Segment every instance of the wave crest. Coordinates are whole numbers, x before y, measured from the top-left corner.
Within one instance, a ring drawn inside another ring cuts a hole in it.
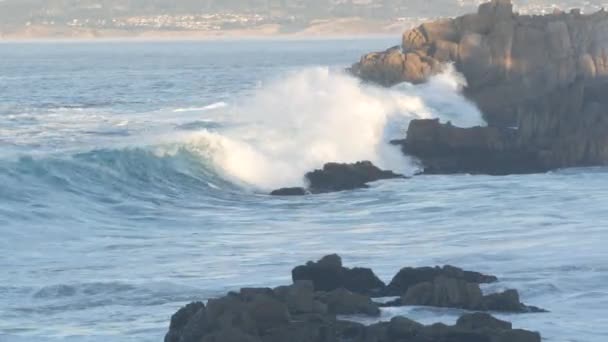
[[[185,143],[193,150],[211,160],[217,168],[231,180],[266,190],[287,186],[304,185],[304,174],[329,162],[352,162],[368,160],[383,168],[407,174],[415,172],[417,167],[388,142],[392,139],[404,137],[409,120],[424,118],[438,118],[451,121],[456,125],[465,127],[484,124],[481,113],[460,94],[465,79],[449,67],[446,72],[433,78],[427,84],[419,85],[403,84],[390,89],[386,89],[364,84],[352,77],[341,72],[333,72],[326,68],[313,68],[291,74],[288,78],[273,81],[262,87],[251,97],[232,108],[232,115],[238,118],[239,125],[219,132],[202,131],[188,136]]]

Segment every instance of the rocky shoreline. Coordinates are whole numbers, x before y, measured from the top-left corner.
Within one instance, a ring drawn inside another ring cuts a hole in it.
[[[536,313],[545,311],[520,302],[517,290],[508,290],[501,293],[482,295],[480,284],[498,282],[496,277],[449,266],[438,267],[402,268],[387,286],[368,268],[345,268],[339,255],[328,255],[316,262],[310,262],[292,269],[293,284],[274,288],[246,288],[206,302],[194,302],[183,307],[172,316],[169,330],[165,337],[166,342],[371,342],[541,342],[540,333],[513,328],[511,323],[494,318],[489,312]],[[379,317],[383,307],[405,305],[428,306],[471,310],[460,317],[454,326],[438,323],[426,326],[403,316],[393,317],[390,321],[367,325],[348,320],[343,317],[353,315]],[[399,298],[384,304],[372,298],[389,297]]]
[[[608,12],[602,11],[585,16],[576,9],[566,13],[556,10],[553,14],[541,16],[520,15],[514,12],[511,0],[492,0],[479,6],[478,12],[455,18],[425,23],[404,33],[402,44],[384,51],[367,54],[348,70],[361,80],[389,87],[402,82],[423,83],[446,69],[446,65],[452,64],[467,80],[463,93],[481,110],[488,125],[469,128],[458,127],[438,120],[412,120],[404,138],[392,141],[404,154],[415,158],[420,163],[421,174],[476,174],[499,175],[541,173],[560,168],[608,165],[608,97],[602,95],[608,92]],[[271,195],[302,195],[365,188],[369,182],[401,176],[379,169],[365,161],[365,167],[359,164],[329,164],[322,170],[317,170],[305,175],[309,188],[288,188],[275,191]]]
[[[452,64],[467,79],[464,95],[478,106],[488,123],[487,127],[461,128],[435,122],[411,122],[406,138],[397,142],[405,153],[419,158],[425,173],[438,174],[463,173],[500,175],[518,173],[533,173],[568,167],[608,165],[608,100],[604,95],[608,89],[608,13],[603,10],[586,16],[575,10],[566,13],[556,10],[553,14],[541,16],[520,15],[514,12],[511,0],[493,0],[480,5],[478,12],[451,19],[426,23],[404,33],[402,44],[384,51],[367,54],[349,70],[363,80],[387,86],[403,82],[421,83],[444,70],[446,64]]]

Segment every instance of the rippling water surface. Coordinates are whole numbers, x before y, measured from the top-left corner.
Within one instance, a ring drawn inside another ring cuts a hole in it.
[[[340,252],[346,264],[372,267],[386,282],[400,267],[451,264],[497,275],[502,281],[485,289],[490,292],[509,287],[520,288],[524,302],[545,308],[551,313],[504,316],[518,327],[540,331],[547,341],[607,342],[608,338],[608,168],[564,170],[547,174],[501,177],[471,176],[423,176],[404,181],[382,181],[365,190],[297,198],[272,198],[264,194],[270,187],[301,178],[300,171],[325,159],[368,158],[412,171],[416,163],[394,154],[381,138],[401,133],[411,117],[447,117],[471,124],[478,120],[472,108],[448,89],[452,78],[441,79],[434,88],[407,87],[392,91],[367,88],[338,72],[365,52],[394,45],[398,38],[349,40],[188,42],[178,43],[110,43],[0,44],[0,328],[0,341],[160,341],[172,312],[188,301],[208,298],[242,286],[273,286],[289,282],[291,267],[327,253]],[[425,322],[454,321],[459,311],[422,308],[385,310],[384,316],[402,312]]]

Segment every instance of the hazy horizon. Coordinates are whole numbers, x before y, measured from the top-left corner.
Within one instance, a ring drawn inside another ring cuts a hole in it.
[[[0,0],[0,39],[72,38],[87,39],[126,37],[151,37],[172,39],[181,38],[208,38],[216,36],[258,36],[263,37],[281,35],[327,36],[383,34],[396,34],[425,20],[440,17],[451,17],[474,11],[481,1],[475,0],[226,0]],[[582,8],[584,12],[592,12],[604,7],[603,1],[563,0],[554,2],[547,0],[514,1],[516,9],[522,13],[548,13],[555,7],[566,9],[575,7]]]

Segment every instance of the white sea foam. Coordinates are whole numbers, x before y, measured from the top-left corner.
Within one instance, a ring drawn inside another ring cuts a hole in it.
[[[174,113],[189,112],[193,112],[206,111],[221,108],[227,107],[228,105],[227,103],[223,102],[217,102],[206,106],[200,107],[176,108],[178,109],[173,110]]]
[[[242,101],[230,110],[239,120],[239,126],[216,132],[199,132],[188,137],[188,146],[211,160],[221,172],[233,180],[262,189],[270,189],[287,186],[304,185],[303,174],[328,162],[354,162],[367,159],[382,168],[410,174],[416,170],[414,164],[400,153],[397,148],[388,144],[391,139],[404,137],[409,120],[420,118],[439,118],[459,126],[471,126],[485,124],[478,109],[460,94],[464,79],[451,68],[422,85],[401,84],[390,90],[363,84],[358,80],[343,73],[330,71],[326,68],[312,68],[289,75],[286,79],[276,80],[262,87],[250,98]]]

